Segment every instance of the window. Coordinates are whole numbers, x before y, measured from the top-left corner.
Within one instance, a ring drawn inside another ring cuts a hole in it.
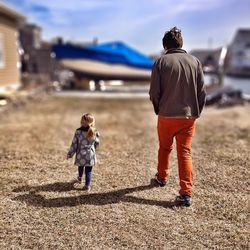
[[[3,37],[4,38],[2,33],[0,33],[0,70],[2,67],[3,69],[5,65],[4,58],[4,41]]]

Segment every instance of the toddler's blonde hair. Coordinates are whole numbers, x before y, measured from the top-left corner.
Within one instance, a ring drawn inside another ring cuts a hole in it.
[[[84,127],[88,127],[89,125],[89,128],[87,134],[87,138],[93,138],[96,132],[95,123],[95,119],[93,115],[89,113],[87,113],[83,115],[81,119],[81,125]]]

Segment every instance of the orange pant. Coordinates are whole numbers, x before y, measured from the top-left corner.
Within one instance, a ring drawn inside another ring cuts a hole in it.
[[[174,136],[176,139],[176,145],[177,151],[178,165],[180,184],[181,189],[179,193],[182,195],[185,194],[191,196],[192,192],[192,169],[191,146],[191,142],[195,129],[195,119],[177,118],[169,118],[158,116],[158,134],[159,140],[158,163],[158,178],[161,180],[165,180],[168,178],[169,170],[169,164],[170,154],[173,148],[173,142]]]

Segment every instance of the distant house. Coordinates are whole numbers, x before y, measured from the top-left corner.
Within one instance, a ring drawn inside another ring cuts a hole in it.
[[[199,59],[203,66],[204,71],[217,72],[221,53],[221,48],[217,48],[219,49],[197,49],[190,52],[190,54],[191,54]]]
[[[1,3],[0,4],[0,91],[4,91],[12,88],[16,89],[21,86],[20,79],[20,61],[18,51],[18,28],[21,22],[25,21],[25,17],[20,14],[12,9]]]
[[[52,49],[52,45],[50,43],[42,41],[42,29],[38,26],[34,24],[25,24],[19,29],[20,35],[20,43],[23,50],[22,61],[23,83],[26,84],[30,84],[31,82],[35,82],[35,84],[46,84],[52,79],[53,75],[53,70],[54,60],[51,56]]]
[[[236,33],[231,43],[228,48],[227,62],[226,67],[226,72],[229,74],[235,75],[250,76],[250,29],[239,29]]]
[[[44,42],[42,39],[42,30],[38,25],[26,23],[19,29],[20,37],[20,43],[23,50],[22,61],[23,84],[26,85],[34,84],[37,85],[46,85],[53,79],[54,75],[54,67],[56,63],[54,58],[51,56],[52,50],[52,44],[48,42]]]

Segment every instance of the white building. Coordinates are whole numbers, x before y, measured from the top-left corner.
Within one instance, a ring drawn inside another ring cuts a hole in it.
[[[226,63],[226,73],[234,75],[250,76],[250,29],[239,29],[233,39],[233,40],[230,45],[229,45],[227,58]]]

